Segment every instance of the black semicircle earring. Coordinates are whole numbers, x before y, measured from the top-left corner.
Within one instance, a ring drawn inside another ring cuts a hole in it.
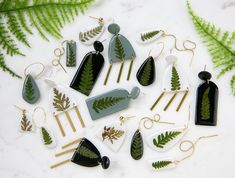
[[[103,67],[104,63],[104,58],[102,54],[101,53],[104,49],[103,43],[99,41],[95,41],[93,45],[95,50],[96,51],[92,51],[86,54],[81,63],[70,85],[70,87],[82,93],[87,96],[89,96],[96,82]]]

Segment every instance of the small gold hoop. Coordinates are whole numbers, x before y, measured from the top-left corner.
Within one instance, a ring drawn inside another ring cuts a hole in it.
[[[27,66],[24,70],[24,75],[26,76],[29,74],[27,72],[29,68],[33,66],[34,65],[41,65],[42,67],[41,71],[34,77],[36,79],[38,77],[44,72],[45,68],[44,64],[39,62],[34,62],[36,63],[33,63]]]
[[[46,111],[44,110],[45,109],[39,106],[37,107],[33,110],[32,119],[33,123],[34,121],[35,126],[39,128],[44,126],[46,121]],[[44,116],[42,122],[40,125],[37,124],[35,120],[35,116],[34,118],[36,112],[39,108],[42,112],[43,110],[43,114]]]
[[[190,40],[185,40],[183,43],[183,47],[187,50],[195,50],[197,45],[196,44],[196,43]],[[193,46],[191,48],[187,46],[187,44],[191,44]]]

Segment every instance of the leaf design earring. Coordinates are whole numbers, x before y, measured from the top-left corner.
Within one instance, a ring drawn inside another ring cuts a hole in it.
[[[33,132],[34,130],[34,126],[29,118],[27,114],[27,110],[25,109],[23,109],[15,105],[14,105],[16,108],[22,111],[22,117],[20,123],[20,131],[23,132]]]
[[[184,94],[179,103],[176,110],[178,112],[180,109],[188,94],[189,90],[189,85],[187,81],[184,79],[183,81],[183,75],[180,75],[177,69],[176,63],[177,59],[175,56],[171,55],[170,55],[166,57],[166,60],[169,64],[165,72],[163,80],[163,90],[162,92],[154,103],[151,107],[150,110],[153,110],[160,101],[165,94],[166,93],[173,93],[173,95],[164,108],[164,111],[166,111],[169,107],[173,101],[180,92],[184,93]]]
[[[110,163],[110,161],[108,157],[106,156],[101,157],[101,155],[100,153],[93,143],[89,141],[89,140],[85,138],[80,138],[82,139],[77,139],[61,147],[64,149],[72,145],[79,143],[78,147],[76,148],[72,148],[59,153],[55,155],[56,157],[61,156],[68,153],[74,152],[72,158],[61,162],[51,166],[50,168],[52,169],[67,163],[72,162],[78,165],[79,165],[87,167],[95,167],[101,165],[103,169],[107,169],[109,167]]]
[[[151,49],[149,53],[149,57],[144,61],[138,70],[136,76],[138,81],[141,85],[146,86],[150,85],[154,82],[155,78],[155,65],[154,60],[159,58],[161,55],[164,49],[164,43],[160,43],[158,44],[162,44],[162,48],[158,56],[154,58],[155,57],[151,56],[150,57]]]
[[[58,115],[64,113],[66,117],[73,132],[76,132],[76,129],[73,123],[68,111],[74,109],[82,127],[83,129],[85,126],[85,125],[81,115],[79,111],[78,106],[73,96],[67,91],[65,87],[56,85],[53,81],[49,79],[45,79],[45,81],[51,88],[49,98],[51,105],[51,109],[52,111],[59,128],[62,135],[63,136],[65,136],[65,132],[59,119]]]
[[[131,156],[134,160],[138,160],[142,158],[144,151],[144,145],[142,136],[141,131],[141,125],[142,121],[144,121],[143,124],[144,128],[147,129],[151,129],[153,127],[154,123],[156,123],[169,124],[174,125],[174,123],[168,122],[166,122],[160,121],[160,116],[159,114],[155,114],[153,119],[148,117],[145,117],[141,119],[139,123],[139,127],[135,132],[133,136],[131,141],[130,152]]]
[[[192,152],[188,155],[180,159],[167,158],[163,158],[159,159],[160,158],[154,159],[149,161],[149,163],[152,169],[156,171],[164,170],[172,168],[174,168],[180,163],[185,160],[189,158],[193,155],[195,151],[195,147],[198,142],[202,139],[214,137],[219,135],[211,135],[209,136],[204,136],[200,137],[194,142],[193,142],[189,140],[185,140],[180,143],[179,148],[181,152],[187,152],[191,151]],[[187,148],[186,148],[182,145],[186,145],[186,144],[190,146]]]
[[[45,68],[43,64],[36,62],[38,63],[33,63],[27,66],[24,71],[25,78],[22,92],[22,96],[25,101],[30,104],[35,104],[40,98],[40,92],[38,87],[35,81],[35,79],[36,79],[43,73]],[[29,72],[28,74],[28,69],[33,66],[36,66],[34,65],[38,65],[42,67],[40,72],[33,78],[33,77]]]
[[[197,91],[196,108],[196,117],[195,124],[197,125],[201,125],[216,126],[217,122],[217,118],[218,98],[218,93],[219,93],[217,85],[211,81],[209,81],[211,78],[212,77],[210,73],[204,70],[205,71],[201,71],[198,75],[199,78],[205,82],[198,87]]]
[[[93,19],[98,20],[98,26],[96,25],[95,27],[91,27],[90,29],[79,33],[79,39],[81,43],[87,45],[91,45],[100,38],[103,33],[105,30],[104,20],[103,18],[99,18],[90,16],[89,17]]]
[[[104,85],[106,85],[108,81],[109,76],[112,69],[113,63],[116,63],[121,62],[121,64],[118,75],[117,82],[118,84],[120,81],[124,65],[124,62],[127,60],[131,60],[128,72],[127,79],[128,81],[130,78],[134,60],[136,58],[136,54],[131,44],[128,40],[127,38],[120,34],[119,35],[120,28],[118,24],[113,24],[115,23],[108,25],[108,31],[112,34],[114,35],[110,41],[109,46],[108,53],[110,65],[105,78]]]
[[[172,128],[161,131],[158,132],[151,135],[147,138],[147,142],[149,147],[159,152],[164,152],[168,150],[181,140],[188,130],[188,127],[190,119],[190,106],[189,108],[189,113],[188,120],[186,125],[180,127]]]
[[[53,136],[51,131],[48,130],[45,126],[46,118],[46,114],[45,110],[41,107],[36,107],[33,112],[32,119],[32,120],[34,123],[34,125],[40,129],[40,132],[43,143],[45,147],[50,148],[55,148],[56,146],[56,144],[54,136]],[[43,118],[41,119],[35,119],[35,113],[40,109],[43,113]]]
[[[104,48],[102,43],[98,41],[95,41],[93,45],[96,51],[87,53],[83,59],[83,60],[78,69],[70,85],[70,87],[88,96],[89,96],[96,82],[103,67],[104,63],[104,59],[102,54],[100,53],[102,52]]]
[[[131,99],[135,99],[139,96],[140,90],[138,87],[134,87],[131,91],[131,93],[124,89],[115,89],[100,95],[89,98],[86,101],[87,106],[92,119],[92,120],[96,120],[100,118],[104,117],[113,113],[126,109],[129,105]]]
[[[106,125],[99,130],[96,135],[99,140],[100,140],[106,145],[113,151],[116,152],[120,149],[124,142],[126,135],[126,128],[125,124],[126,120],[135,117],[133,116],[129,117],[125,117],[121,116],[118,121],[116,121]]]

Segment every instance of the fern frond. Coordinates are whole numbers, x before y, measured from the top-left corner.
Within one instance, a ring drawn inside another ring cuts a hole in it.
[[[230,81],[230,85],[232,90],[232,94],[235,95],[235,75],[233,75]]]
[[[235,51],[232,46],[235,41],[235,32],[231,33],[227,31],[223,33],[222,33],[220,28],[216,27],[211,23],[206,21],[202,18],[196,15],[193,10],[189,2],[190,1],[187,1],[187,5],[189,13],[191,16],[196,30],[201,37],[203,42],[207,47],[212,57],[212,61],[214,65],[215,68],[220,68],[221,70],[217,77],[219,78],[220,77],[226,73],[234,69],[235,69]]]
[[[171,162],[173,161],[156,161],[158,162],[153,162],[152,165],[152,167],[156,169],[160,169],[165,167],[173,163]]]

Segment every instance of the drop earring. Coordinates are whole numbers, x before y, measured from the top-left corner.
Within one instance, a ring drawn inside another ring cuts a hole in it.
[[[22,112],[22,115],[20,123],[20,131],[22,132],[26,132],[24,133],[29,132],[33,132],[34,130],[34,126],[32,122],[29,118],[27,112],[27,110],[25,109],[23,109],[15,105],[14,106]]]
[[[185,140],[180,143],[179,148],[181,152],[185,153],[190,151],[192,152],[188,155],[180,159],[167,158],[163,158],[159,159],[159,158],[152,160],[149,161],[149,164],[153,170],[157,171],[164,170],[172,168],[174,168],[180,163],[185,160],[189,158],[193,155],[195,151],[195,147],[198,142],[203,139],[219,136],[217,135],[212,135],[208,136],[204,136],[200,137],[194,142],[193,142],[189,140]],[[188,148],[184,148],[183,145],[185,145],[188,144],[189,146]]]
[[[125,117],[121,116],[118,121],[113,122],[104,126],[97,132],[96,137],[104,144],[109,147],[112,151],[116,152],[119,151],[124,142],[126,135],[126,129],[125,122],[129,119],[135,117],[133,116],[129,117]]]
[[[32,119],[32,120],[34,123],[34,125],[40,129],[40,133],[42,140],[43,143],[45,147],[50,148],[55,148],[56,146],[55,138],[54,137],[51,131],[48,130],[45,126],[46,118],[46,114],[45,110],[41,107],[36,107],[33,112]],[[40,109],[43,113],[43,118],[37,119],[35,117],[35,113]]]
[[[115,23],[108,25],[108,30],[111,34],[115,35],[111,38],[109,45],[108,53],[110,65],[105,78],[104,85],[106,85],[108,81],[109,76],[113,66],[113,63],[117,63],[119,62],[121,63],[118,75],[117,82],[118,84],[120,81],[124,65],[124,62],[127,60],[131,60],[128,72],[127,79],[128,81],[130,78],[134,60],[136,58],[136,54],[131,44],[127,38],[120,34],[119,35],[120,28],[118,24],[113,24]]]
[[[36,79],[43,73],[45,68],[43,64],[41,63],[32,63],[25,68],[24,72],[25,78],[22,92],[22,96],[25,101],[30,104],[35,104],[40,98],[40,91],[36,82],[35,83],[35,79]],[[28,74],[28,69],[33,66],[36,66],[34,65],[38,65],[42,67],[40,72],[34,77],[29,73]]]
[[[160,121],[160,116],[159,114],[155,114],[153,118],[154,119],[147,117],[142,118],[139,122],[139,126],[137,130],[135,132],[133,136],[131,141],[130,152],[131,156],[134,160],[138,160],[142,158],[144,151],[144,147],[143,138],[141,132],[141,124],[143,120],[143,125],[145,129],[151,129],[153,127],[154,123],[169,124],[174,125],[174,123],[168,122],[166,122]]]
[[[101,42],[97,41],[95,41],[93,45],[95,50],[86,54],[75,75],[70,85],[70,87],[88,96],[89,96],[97,80],[102,69],[104,64],[104,58],[102,54],[101,53],[104,49],[103,45]]]
[[[82,44],[87,45],[91,45],[100,38],[103,33],[105,30],[104,20],[103,18],[99,18],[91,16],[89,16],[89,17],[98,21],[98,25],[91,27],[87,30],[79,33],[79,39]]]
[[[176,110],[178,112],[183,104],[189,92],[189,85],[186,78],[187,77],[183,78],[183,75],[180,75],[179,71],[176,69],[178,68],[176,65],[177,58],[175,56],[171,55],[170,55],[166,57],[166,62],[167,60],[168,66],[164,74],[163,81],[163,87],[162,92],[153,104],[150,109],[151,110],[153,110],[157,105],[165,94],[168,93],[172,93],[173,95],[166,105],[165,104],[164,111],[166,111],[167,110],[173,101],[179,93],[184,93],[182,98],[177,107]]]
[[[143,86],[147,86],[152,84],[155,80],[155,64],[154,60],[157,60],[161,55],[164,49],[164,43],[158,43],[163,45],[160,52],[157,57],[150,56],[151,50],[150,50],[148,58],[144,61],[140,67],[137,72],[136,77],[139,83]]]
[[[211,78],[212,77],[210,73],[204,70],[205,71],[201,71],[198,75],[199,78],[204,81],[197,89],[196,109],[196,113],[195,118],[196,118],[195,123],[197,125],[203,125],[212,126],[216,126],[217,122],[217,118],[218,98],[218,93],[219,93],[217,85],[211,81],[209,81]]]
[[[72,148],[61,152],[55,155],[57,157],[64,155],[68,153],[74,152],[72,158],[53,165],[50,168],[52,169],[58,167],[67,163],[72,162],[78,165],[88,167],[95,167],[101,165],[103,169],[107,169],[109,167],[110,163],[109,157],[105,156],[102,157],[100,153],[93,143],[89,141],[89,140],[85,138],[80,138],[82,139],[77,139],[61,147],[64,149],[75,144],[79,143],[80,144],[76,147],[78,148]]]

